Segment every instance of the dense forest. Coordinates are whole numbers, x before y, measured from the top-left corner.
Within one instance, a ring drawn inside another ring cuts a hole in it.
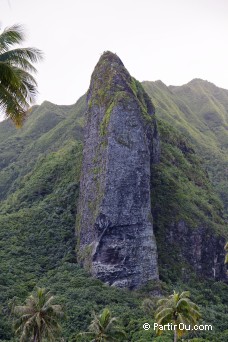
[[[137,291],[133,291],[111,287],[92,277],[76,263],[75,246],[75,231],[83,142],[83,131],[86,100],[84,95],[73,106],[58,106],[46,101],[42,105],[33,107],[23,127],[18,131],[9,120],[0,123],[0,271],[0,341],[14,341],[12,306],[22,304],[27,296],[38,286],[47,288],[56,296],[56,300],[64,309],[66,316],[62,323],[63,328],[62,335],[66,341],[87,341],[86,335],[78,337],[79,332],[88,331],[92,310],[99,314],[105,307],[109,308],[125,331],[127,341],[146,342],[150,340],[168,342],[173,340],[172,331],[156,337],[154,329],[144,330],[142,326],[146,322],[153,324],[157,300],[162,296],[168,296],[175,290],[179,292],[189,290],[193,301],[199,305],[202,315],[201,324],[212,324],[213,331],[191,332],[182,338],[193,341],[226,341],[228,337],[227,316],[228,293],[226,284],[222,279],[211,276],[212,261],[215,239],[224,247],[228,232],[226,226],[228,189],[227,188],[227,138],[228,116],[227,111],[228,91],[201,80],[194,80],[181,87],[167,87],[160,81],[142,83],[154,103],[161,142],[161,162],[154,166],[151,183],[154,226],[158,248],[160,281],[152,281]],[[194,229],[208,228],[202,233],[207,245],[205,257],[195,262],[195,249],[198,243],[194,239]],[[180,227],[178,222],[186,222],[186,236],[171,239],[170,230],[175,235]],[[206,271],[196,272],[198,265]],[[220,266],[225,254],[221,255]],[[146,304],[150,298],[149,309]]]

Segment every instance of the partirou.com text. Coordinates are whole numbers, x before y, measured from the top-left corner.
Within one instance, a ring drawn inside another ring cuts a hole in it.
[[[196,330],[203,331],[212,331],[213,329],[212,325],[207,324],[203,325],[192,325],[181,323],[178,324],[168,323],[164,325],[159,325],[158,323],[154,323],[153,325],[153,329],[156,330],[156,329],[164,331],[168,330],[169,331],[179,330],[188,331],[198,331]],[[148,323],[144,323],[143,326],[144,330],[149,330],[151,327],[152,326]]]

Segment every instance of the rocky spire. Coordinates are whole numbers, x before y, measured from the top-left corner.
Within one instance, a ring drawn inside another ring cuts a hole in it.
[[[150,185],[151,171],[151,164],[157,162],[159,158],[159,142],[153,105],[139,82],[132,78],[117,55],[106,51],[101,57],[92,75],[89,89],[87,95],[87,106],[84,149],[76,232],[77,240],[77,257],[79,262],[90,271],[92,275],[111,285],[121,287],[136,288],[151,279],[158,279],[158,270],[156,244],[153,231],[153,221],[151,211]]]

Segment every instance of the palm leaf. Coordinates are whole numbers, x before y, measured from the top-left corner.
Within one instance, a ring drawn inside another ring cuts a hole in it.
[[[25,118],[30,105],[34,102],[37,91],[37,84],[35,78],[30,73],[35,73],[36,70],[32,63],[35,63],[42,59],[42,53],[39,49],[33,48],[22,48],[10,49],[13,45],[22,43],[24,39],[23,27],[19,25],[15,25],[5,29],[0,35],[0,108],[7,117],[11,118],[18,128],[21,126]]]
[[[35,73],[37,69],[30,63],[36,63],[41,60],[42,60],[42,54],[41,50],[34,48],[18,48],[16,49],[10,50],[0,54],[0,61],[7,64],[16,66],[25,70],[28,71]]]
[[[8,50],[12,45],[19,44],[23,42],[25,37],[24,35],[24,31],[22,26],[18,24],[5,28],[5,30],[1,33],[0,38],[0,53],[2,53],[4,51],[8,51]]]
[[[163,326],[168,323],[173,323],[177,324],[181,323],[188,324],[192,325],[197,323],[197,322],[201,316],[200,314],[199,307],[189,299],[190,295],[190,291],[185,291],[181,293],[175,292],[167,298],[164,298],[158,301],[158,307],[155,313],[155,319],[158,324]],[[177,329],[177,334],[179,338],[186,332],[181,330]],[[157,328],[156,332],[159,336],[164,331]]]
[[[183,291],[180,295],[180,299],[185,298],[189,298],[190,296],[190,292],[188,291]]]
[[[27,298],[24,306],[15,306],[14,311],[15,315],[19,316],[16,321],[14,326],[16,334],[21,334],[20,341],[22,342],[27,341],[31,338],[38,336],[41,338],[46,338],[50,341],[55,341],[61,331],[61,327],[58,320],[64,316],[62,311],[60,305],[51,305],[52,301],[54,301],[54,297],[48,292],[42,288],[38,288],[36,292]]]

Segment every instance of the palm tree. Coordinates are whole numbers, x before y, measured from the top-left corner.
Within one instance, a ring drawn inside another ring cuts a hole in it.
[[[102,313],[98,316],[94,311],[93,314],[93,319],[89,327],[89,331],[79,334],[80,336],[87,335],[94,339],[92,339],[91,342],[107,342],[124,341],[125,336],[126,336],[123,330],[118,326],[117,325],[117,320],[116,318],[111,316],[111,311],[107,308],[105,308]]]
[[[16,306],[14,309],[14,314],[18,316],[14,326],[16,334],[20,336],[20,342],[42,342],[45,337],[49,341],[56,341],[60,333],[61,329],[59,324],[59,320],[64,316],[64,314],[60,305],[53,304],[55,298],[44,288],[37,288],[35,292],[26,299],[25,305],[21,306]]]
[[[18,25],[14,25],[5,29],[0,35],[0,110],[2,110],[4,114],[12,120],[17,127],[21,127],[26,115],[26,113],[31,103],[33,103],[36,93],[37,84],[35,78],[30,74],[36,72],[36,70],[32,63],[34,63],[42,59],[42,55],[41,51],[35,48],[19,48],[11,49],[16,44],[20,44],[24,42],[24,34],[22,26]]]
[[[226,253],[225,258],[225,264],[228,264],[228,242],[227,242],[224,248]]]
[[[156,332],[159,336],[164,331],[160,328],[170,323],[173,324],[170,328],[176,325],[174,329],[174,342],[180,337],[187,331],[189,326],[195,325],[201,316],[199,311],[199,307],[189,299],[190,295],[190,291],[185,291],[181,293],[177,293],[175,292],[167,298],[160,299],[158,302],[158,307],[155,313],[155,319],[158,325]]]

